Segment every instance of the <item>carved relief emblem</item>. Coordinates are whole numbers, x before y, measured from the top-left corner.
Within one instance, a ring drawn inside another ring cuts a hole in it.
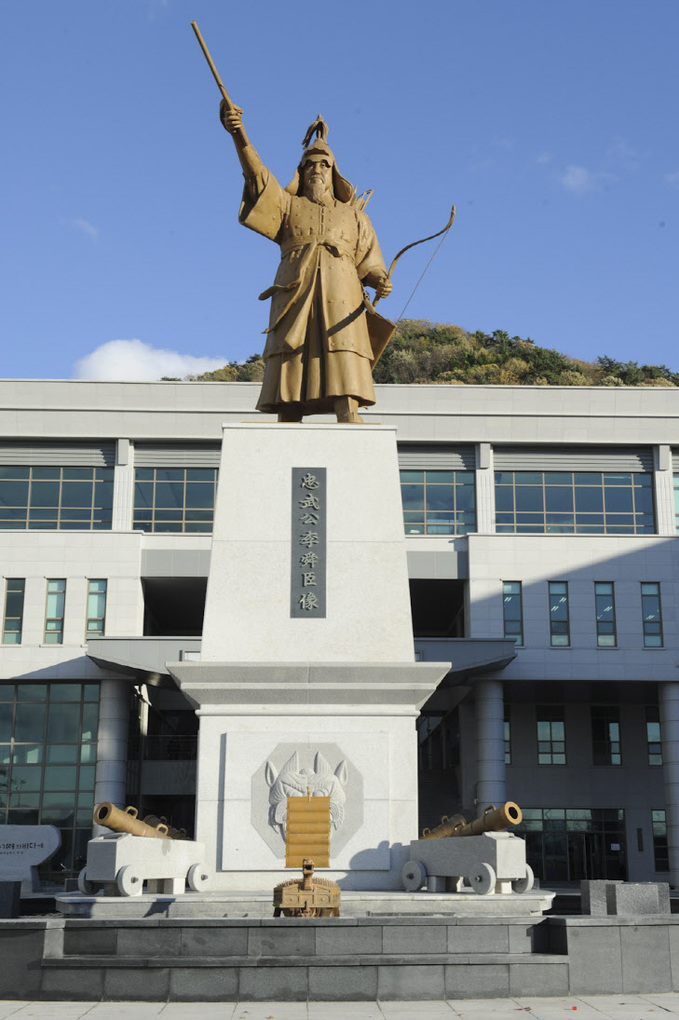
[[[300,768],[299,752],[295,751],[278,772],[271,760],[266,761],[265,776],[269,791],[269,825],[285,840],[287,812],[287,798],[293,796],[307,796],[307,790],[312,797],[330,797],[331,829],[336,832],[342,826],[345,816],[346,794],[344,789],[348,779],[348,769],[346,759],[341,760],[334,771],[321,751],[315,754],[313,768]]]

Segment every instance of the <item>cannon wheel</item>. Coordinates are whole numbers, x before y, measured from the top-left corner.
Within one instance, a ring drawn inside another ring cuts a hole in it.
[[[530,865],[526,864],[525,869],[525,877],[520,879],[513,880],[511,884],[513,893],[523,894],[531,890],[534,884],[534,873]]]
[[[209,881],[209,875],[202,864],[198,863],[193,865],[188,869],[187,882],[191,891],[201,892],[205,890]]]
[[[402,869],[401,878],[404,889],[409,892],[415,892],[422,888],[426,880],[427,875],[425,867],[420,861],[414,860],[408,860]]]
[[[143,888],[143,880],[137,873],[135,868],[130,865],[126,865],[119,870],[116,876],[116,885],[121,896],[130,896],[141,895]]]
[[[95,887],[93,883],[87,879],[86,868],[83,868],[80,872],[77,879],[79,892],[86,896],[91,896],[95,894]]]
[[[474,867],[467,877],[467,880],[476,894],[483,895],[487,895],[494,891],[496,884],[496,874],[493,868],[485,862],[481,862]]]

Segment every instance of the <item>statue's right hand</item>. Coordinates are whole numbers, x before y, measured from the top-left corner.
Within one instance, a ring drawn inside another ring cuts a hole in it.
[[[243,110],[236,106],[228,107],[226,100],[222,99],[220,106],[220,119],[225,129],[232,135],[236,133],[243,128],[242,117]]]

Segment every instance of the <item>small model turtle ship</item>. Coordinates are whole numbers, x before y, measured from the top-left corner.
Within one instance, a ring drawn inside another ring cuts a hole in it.
[[[340,886],[331,880],[313,877],[315,857],[320,867],[329,867],[330,829],[330,797],[311,797],[307,787],[307,797],[287,797],[286,848],[286,867],[302,867],[302,878],[289,880],[279,884],[273,890],[274,918],[282,914],[286,917],[339,917]]]

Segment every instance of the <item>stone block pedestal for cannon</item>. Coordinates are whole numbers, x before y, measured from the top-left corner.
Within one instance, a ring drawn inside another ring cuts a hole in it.
[[[395,431],[378,425],[260,424],[225,425],[200,662],[168,663],[168,668],[199,716],[196,837],[205,844],[211,890],[272,890],[285,863],[285,820],[287,796],[328,796],[331,804],[331,869],[326,877],[339,880],[343,889],[399,889],[401,869],[417,826],[417,769],[416,716],[449,668],[447,663],[415,663]]]

